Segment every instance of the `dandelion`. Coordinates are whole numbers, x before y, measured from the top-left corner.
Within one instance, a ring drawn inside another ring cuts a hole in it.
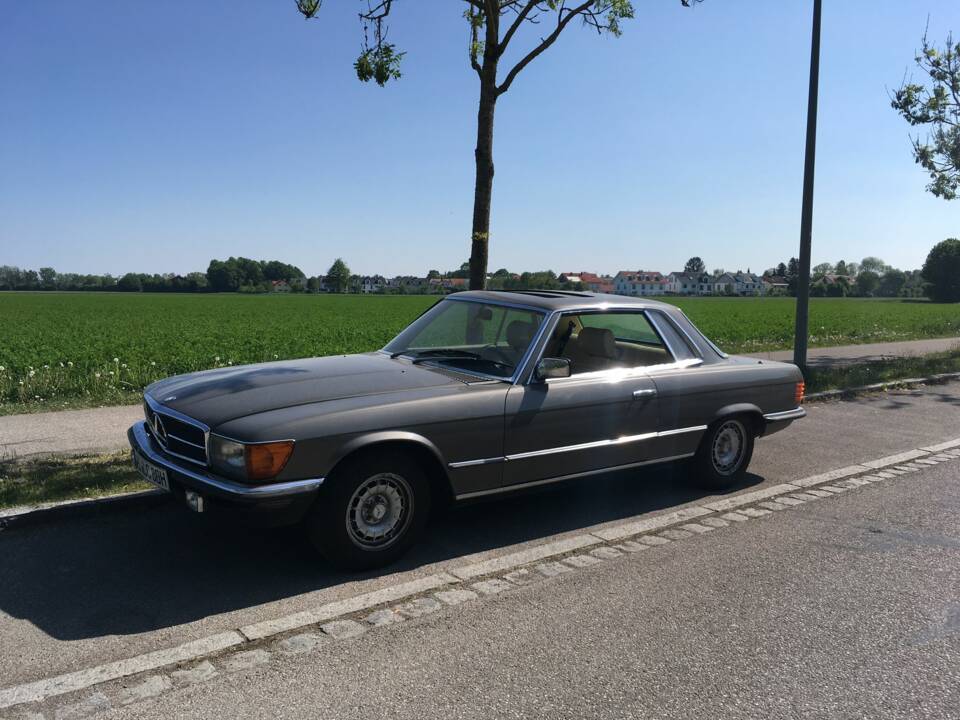
[[[19,383],[20,386],[23,386],[24,385],[24,381],[22,380],[20,380]]]
[[[116,357],[114,357],[113,360],[114,363],[119,363],[119,359]]]
[[[214,359],[215,362],[220,362],[220,358],[219,356],[215,356]]]
[[[233,362],[232,360],[228,360],[227,364],[232,366]]]
[[[101,373],[99,372],[95,372],[95,376],[96,378],[100,378],[101,377]]]
[[[121,364],[121,368],[125,369],[127,368],[127,364],[126,363],[122,363],[124,364]]]
[[[46,370],[49,370],[50,366],[49,365],[45,365],[42,367]]]
[[[152,366],[156,366],[156,362],[155,361],[151,361],[150,364]]]
[[[28,374],[31,378],[35,376],[35,371],[31,369]]]
[[[278,359],[278,354],[274,354],[273,357],[274,359]]]
[[[0,366],[0,372],[4,372],[5,371],[5,367],[1,365]]]
[[[109,370],[109,375],[112,376],[114,376],[115,372],[111,370],[110,372]]]
[[[59,364],[62,369],[64,367],[64,363],[61,361]]]
[[[74,365],[75,364],[71,361],[68,361],[67,364],[68,367],[72,368]]]

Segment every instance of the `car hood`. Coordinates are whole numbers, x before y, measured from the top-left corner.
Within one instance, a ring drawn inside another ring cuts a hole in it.
[[[150,385],[145,391],[156,402],[204,423],[212,428],[222,423],[241,417],[287,407],[352,397],[462,384],[462,380],[431,367],[411,365],[408,361],[392,359],[384,353],[377,353],[310,358],[216,369],[172,377]]]

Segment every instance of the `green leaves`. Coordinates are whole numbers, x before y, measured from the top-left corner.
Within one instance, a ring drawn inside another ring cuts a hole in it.
[[[320,8],[323,0],[295,0],[299,11],[307,19],[313,19]]]
[[[401,60],[405,53],[397,52],[394,45],[387,43],[365,49],[354,64],[358,79],[364,82],[374,81],[381,87],[385,85],[387,81],[399,79],[401,75],[400,66]]]
[[[929,85],[911,82],[906,82],[892,94],[891,105],[911,126],[928,125],[931,129],[924,141],[917,137],[912,140],[915,161],[929,173],[931,181],[927,188],[933,195],[949,200],[955,199],[960,191],[960,43],[955,44],[949,35],[943,50],[932,46],[924,35],[922,49],[915,58],[916,65],[929,77]]]

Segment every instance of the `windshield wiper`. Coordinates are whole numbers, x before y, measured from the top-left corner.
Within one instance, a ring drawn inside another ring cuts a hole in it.
[[[479,360],[483,358],[477,353],[464,350],[437,348],[439,349],[427,350],[418,352],[413,359],[411,363],[415,364],[429,360],[451,360],[464,359]]]

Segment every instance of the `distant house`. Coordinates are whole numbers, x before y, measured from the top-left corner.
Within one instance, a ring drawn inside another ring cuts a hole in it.
[[[414,276],[395,276],[387,281],[386,288],[393,292],[399,292],[401,291],[413,293],[417,293],[424,292],[429,285],[428,279]]]
[[[714,282],[715,294],[732,294],[746,296],[764,294],[767,289],[762,279],[758,276],[750,272],[737,271],[736,273],[722,273]]]
[[[469,280],[466,278],[444,278],[441,282],[442,287],[446,290],[451,291],[467,290],[469,286]]]
[[[364,294],[382,293],[387,283],[386,279],[380,275],[375,275],[373,276],[364,276],[360,279],[359,288],[360,292]]]
[[[692,296],[713,295],[714,279],[706,273],[685,272],[672,272],[667,276],[665,284],[665,291],[671,294]]]
[[[291,286],[287,281],[283,280],[272,280],[271,283],[271,292],[278,293],[287,293],[291,292]]]
[[[789,279],[783,276],[773,275],[769,275],[762,278],[766,291],[768,294],[772,292],[785,293],[789,290]]]
[[[580,271],[582,272],[561,273],[558,278],[562,282],[580,283],[583,290],[588,290],[592,292],[605,293],[614,293],[614,279],[609,276],[601,276],[593,272]]]
[[[613,280],[615,294],[633,296],[647,296],[665,294],[665,279],[660,272],[637,270],[639,271],[619,271]]]

